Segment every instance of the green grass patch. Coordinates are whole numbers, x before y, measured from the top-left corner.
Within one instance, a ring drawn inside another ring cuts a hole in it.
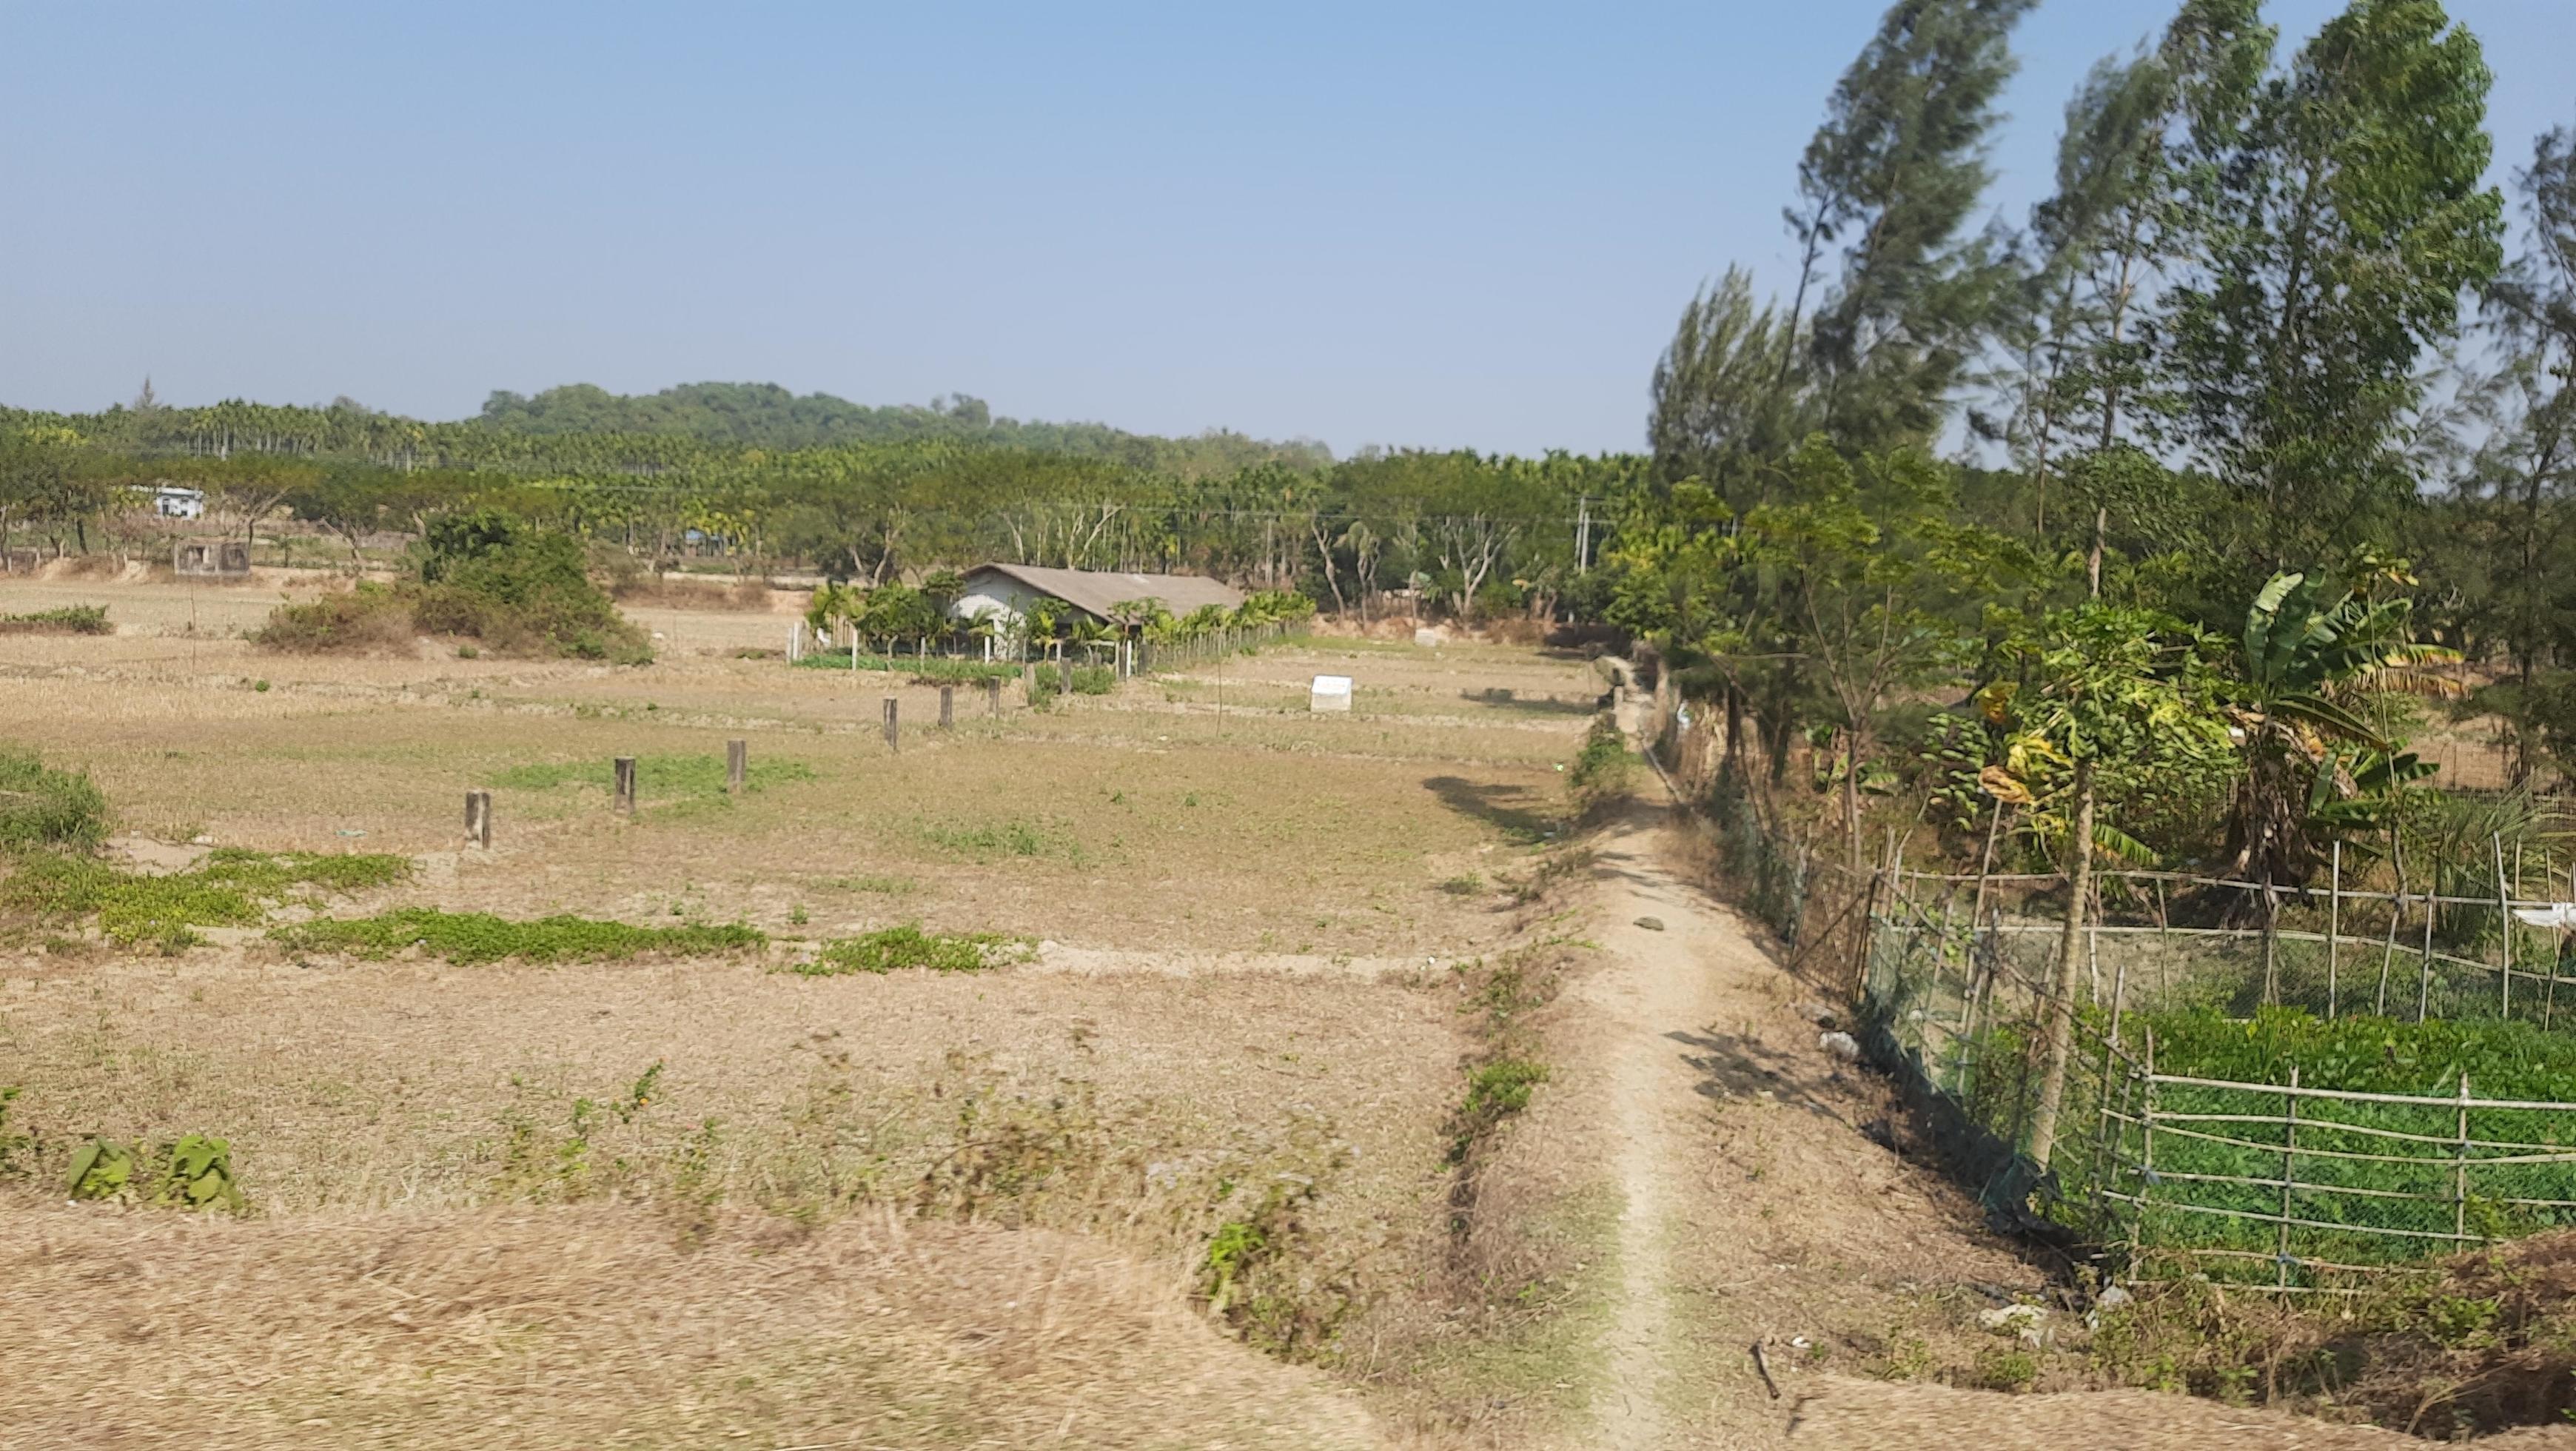
[[[919,890],[918,883],[908,878],[880,875],[854,875],[820,880],[815,886],[841,892],[893,895],[907,894]]]
[[[359,919],[325,919],[273,929],[270,938],[290,950],[342,953],[368,959],[382,959],[412,948],[453,963],[470,965],[513,959],[539,963],[629,960],[641,956],[711,956],[760,949],[769,941],[764,933],[743,924],[640,927],[615,921],[560,915],[518,922],[483,913],[455,913],[410,907]]]
[[[47,852],[22,857],[0,889],[0,907],[56,923],[95,917],[102,936],[123,946],[154,940],[173,950],[194,944],[196,926],[256,926],[271,908],[304,887],[339,894],[391,884],[411,874],[409,859],[390,855],[269,854],[222,848],[188,871],[158,876],[133,873],[96,859]]]
[[[1008,860],[1052,858],[1079,864],[1087,858],[1084,850],[1070,832],[1059,826],[1015,818],[1007,820],[972,823],[924,823],[919,830],[923,840],[945,851],[984,864]]]
[[[701,804],[727,798],[725,764],[722,756],[710,754],[675,754],[639,757],[637,763],[637,790],[641,801],[662,806],[680,802]],[[577,762],[535,763],[509,768],[490,779],[495,788],[526,790],[592,789],[604,794],[614,791],[614,762],[603,758]],[[802,761],[754,759],[746,767],[745,792],[758,792],[771,787],[815,780],[816,772]]]
[[[0,748],[0,852],[50,848],[77,851],[94,850],[106,837],[109,815],[106,797],[84,773],[47,768],[35,754]]]
[[[106,635],[113,632],[105,606],[70,606],[48,610],[0,616],[0,634]]]
[[[935,684],[977,683],[987,679],[1014,680],[1021,674],[1021,666],[1011,662],[991,662],[934,657],[910,658],[860,653],[855,670],[904,675],[916,683]],[[798,668],[853,671],[850,650],[833,650],[806,654],[795,663]]]
[[[1023,938],[991,933],[941,934],[924,932],[917,924],[906,924],[828,943],[813,959],[796,964],[792,970],[801,975],[826,976],[865,972],[881,974],[899,969],[925,969],[938,972],[976,972],[1025,960],[1033,945]]]

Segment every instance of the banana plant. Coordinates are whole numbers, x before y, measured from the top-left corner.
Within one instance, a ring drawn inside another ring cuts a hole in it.
[[[2296,572],[2273,576],[2250,607],[2242,638],[2243,672],[2226,709],[2243,763],[2229,828],[2228,855],[2234,872],[2269,883],[2294,886],[2313,878],[2331,841],[2342,840],[2367,848],[2396,825],[2409,792],[2436,769],[2403,749],[2397,705],[2407,698],[2442,699],[2462,694],[2461,683],[2442,668],[2459,661],[2458,651],[2413,639],[2410,599],[2373,599],[2345,589],[2328,598],[2326,582]]]

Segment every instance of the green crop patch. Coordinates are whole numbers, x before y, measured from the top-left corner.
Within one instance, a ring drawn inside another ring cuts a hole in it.
[[[938,972],[975,972],[1026,960],[1034,947],[1027,939],[991,933],[941,934],[924,932],[917,924],[906,924],[826,944],[814,958],[795,965],[792,970],[806,976],[829,976],[853,973],[885,973],[900,969],[925,969]]]
[[[106,635],[114,632],[105,606],[71,606],[27,613],[0,615],[0,634]]]
[[[0,887],[0,909],[55,924],[95,918],[101,935],[122,946],[154,939],[173,946],[191,945],[195,926],[253,926],[300,888],[340,894],[392,884],[408,877],[412,868],[407,858],[389,855],[264,853],[222,848],[188,871],[158,876],[133,873],[97,859],[49,853],[23,855]]]
[[[360,919],[324,919],[273,929],[270,939],[288,950],[335,953],[376,960],[415,948],[430,956],[466,966],[511,959],[536,963],[621,961],[643,956],[704,957],[758,950],[769,942],[765,933],[742,924],[641,927],[615,921],[560,915],[518,922],[485,913],[451,913],[429,908],[409,908]]]

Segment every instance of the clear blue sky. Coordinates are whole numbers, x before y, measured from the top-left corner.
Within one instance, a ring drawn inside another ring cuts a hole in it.
[[[1701,278],[1740,258],[1777,283],[1789,268],[1778,216],[1828,86],[1871,31],[1881,0],[1625,5],[547,5],[72,5],[1,0],[0,401],[81,410],[130,397],[147,371],[168,401],[321,402],[336,394],[432,418],[470,414],[488,391],[586,381],[629,392],[700,379],[763,380],[879,404],[970,391],[1005,413],[1183,433],[1221,424],[1264,436],[1527,451],[1637,447],[1649,368],[1679,306]],[[2017,220],[2044,187],[2058,112],[2086,66],[2162,24],[2162,0],[2049,0],[2023,28],[1996,204]],[[2489,48],[2500,174],[2546,126],[2576,120],[2576,2],[2452,0]],[[2274,0],[2274,19],[2304,37],[2336,0]]]

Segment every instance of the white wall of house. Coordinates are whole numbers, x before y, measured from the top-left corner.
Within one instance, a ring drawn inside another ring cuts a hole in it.
[[[997,622],[1006,628],[1017,627],[1033,601],[1050,597],[1009,576],[996,572],[975,577],[951,604],[950,614],[960,621],[971,622],[989,615],[1001,616]]]

